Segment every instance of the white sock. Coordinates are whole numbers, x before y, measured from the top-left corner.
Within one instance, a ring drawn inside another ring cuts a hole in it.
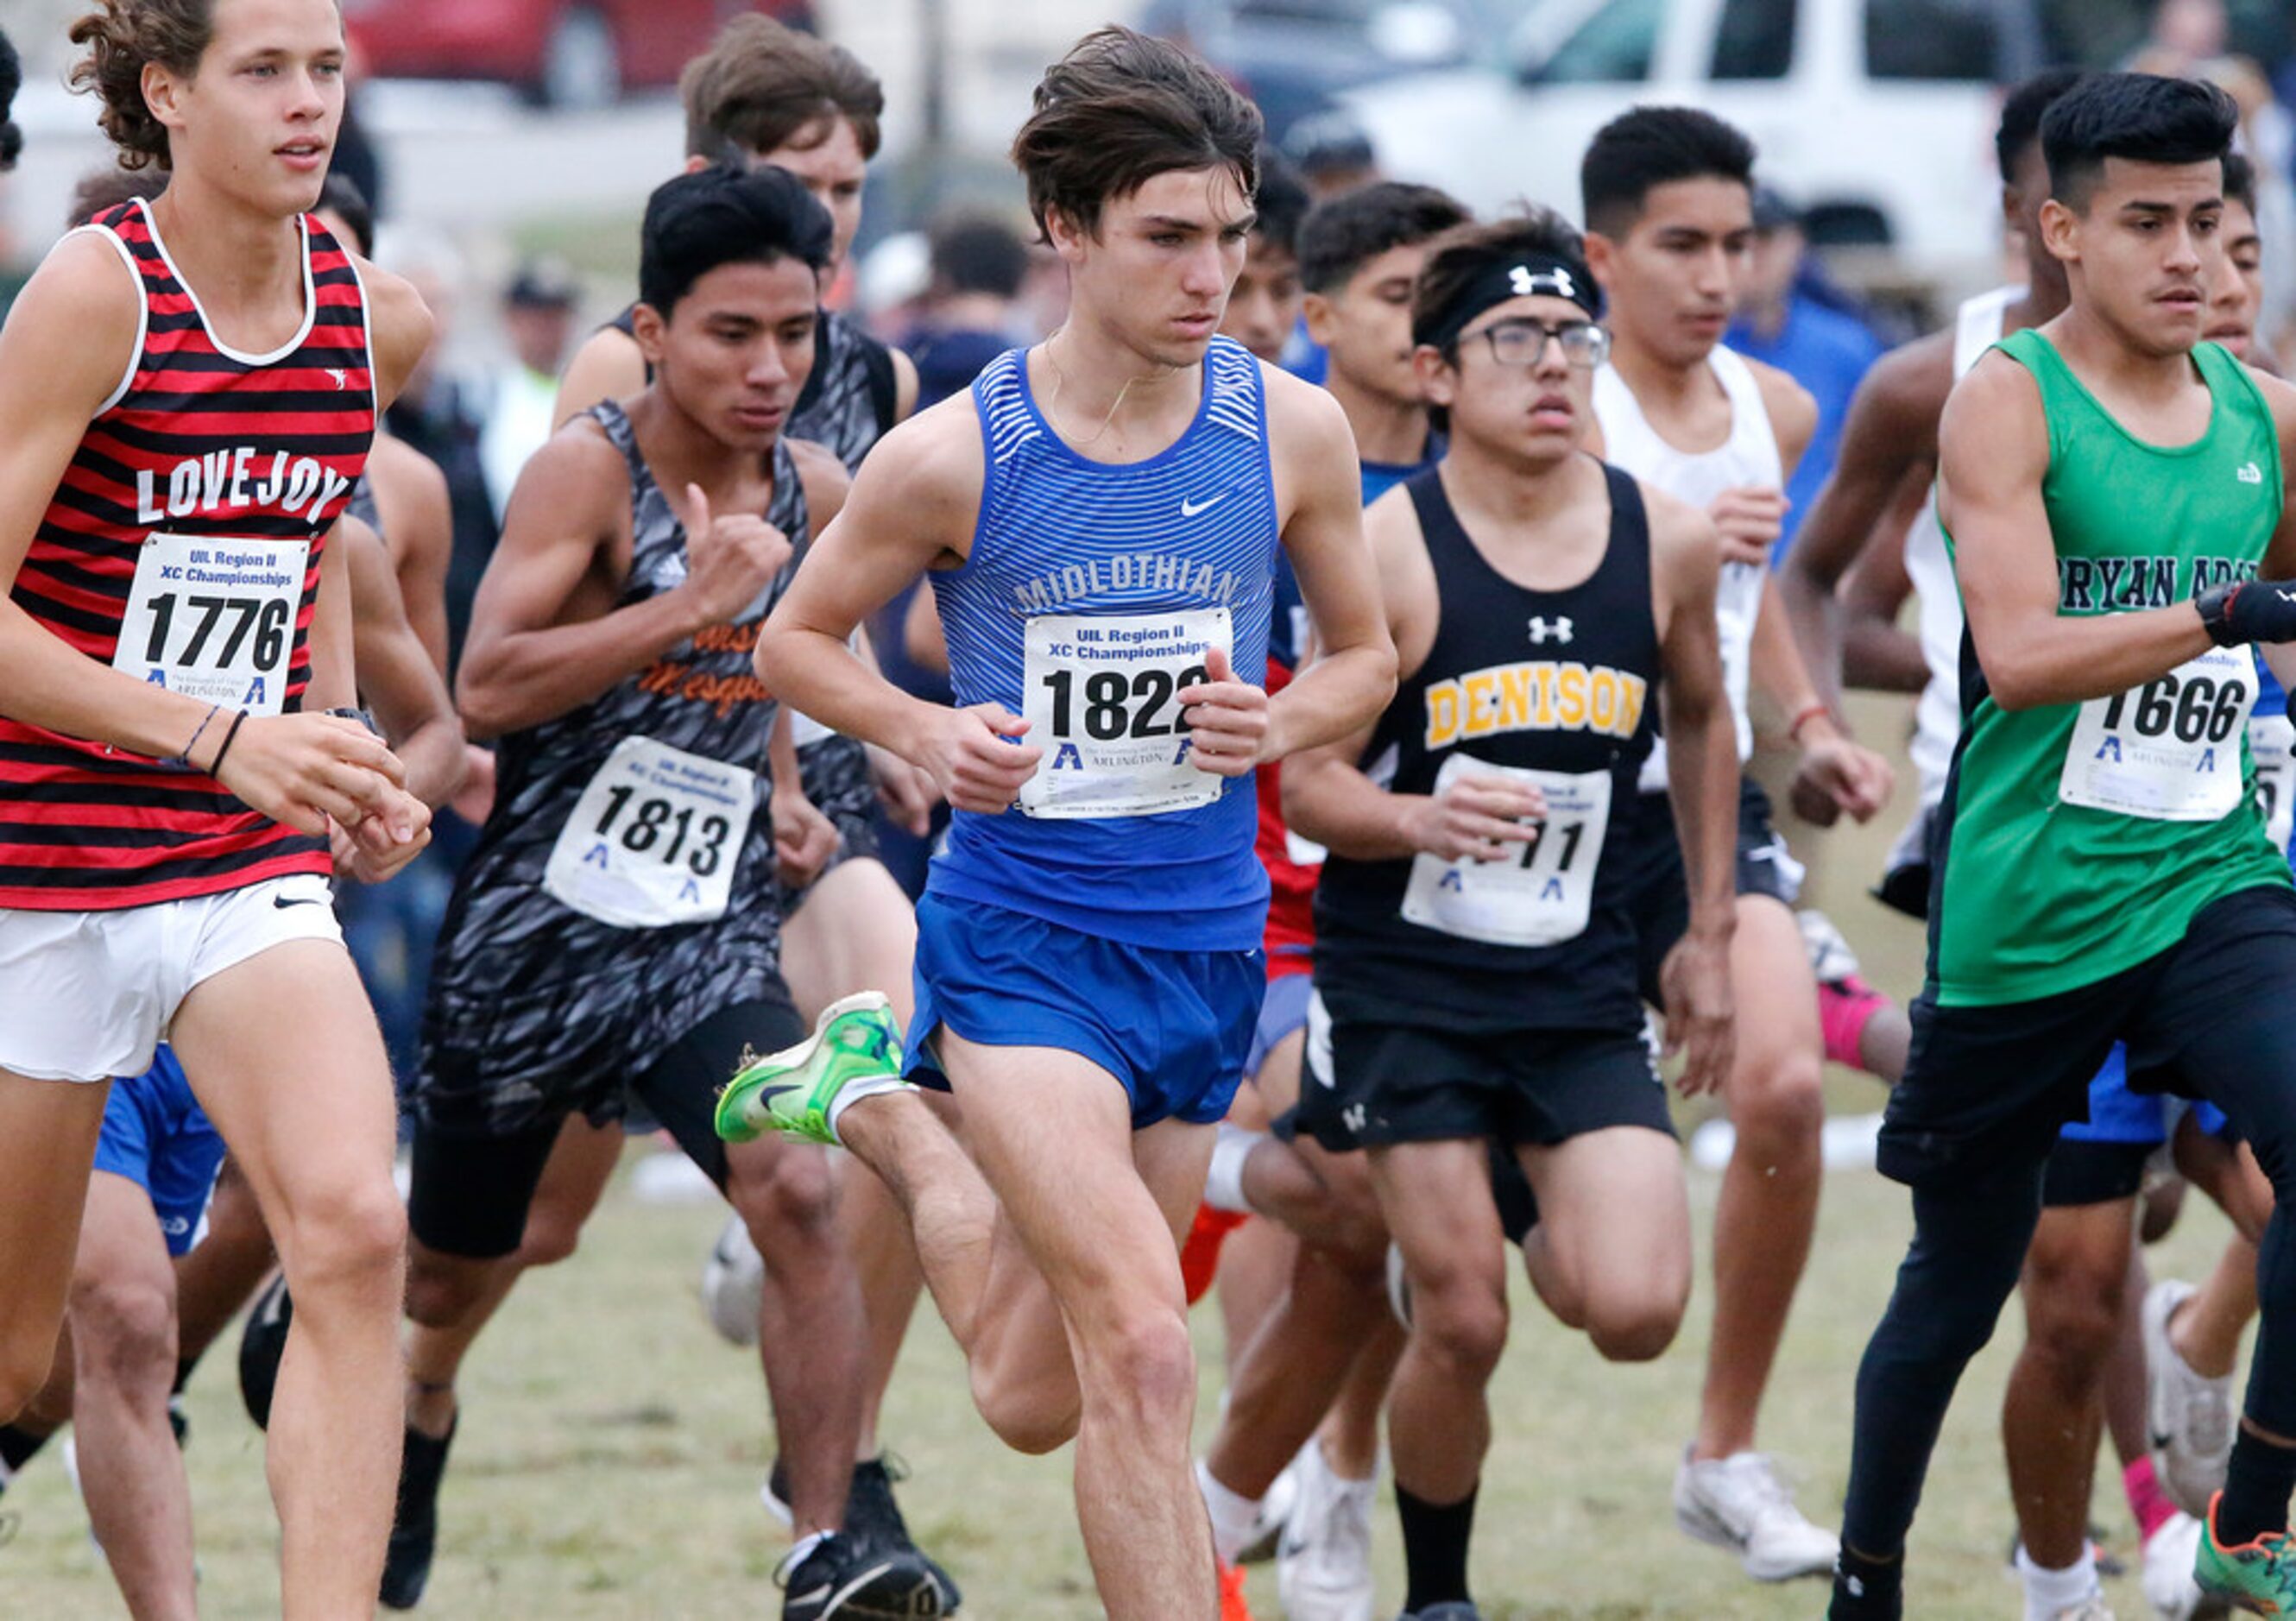
[[[793,1544],[787,1558],[786,1569],[792,1573],[798,1570],[816,1549],[833,1534],[825,1532],[816,1532],[799,1539]]]
[[[1200,1459],[1195,1470],[1213,1529],[1217,1559],[1223,1568],[1234,1566],[1253,1529],[1259,1508],[1259,1501],[1242,1496],[1220,1484],[1210,1475],[1207,1465]]]
[[[1245,1164],[1253,1148],[1268,1135],[1265,1133],[1247,1130],[1221,1122],[1217,1128],[1215,1145],[1209,1167],[1203,1202],[1213,1209],[1246,1216],[1254,1213],[1244,1193],[1242,1180]]]
[[[2052,1621],[2060,1612],[2073,1607],[2101,1590],[2094,1560],[2087,1549],[2072,1566],[2063,1570],[2050,1570],[2038,1567],[2021,1543],[2016,1553],[2016,1567],[2024,1586],[2026,1621]]]
[[[832,1136],[839,1135],[839,1124],[844,1114],[853,1104],[881,1093],[912,1089],[912,1084],[898,1076],[888,1075],[859,1078],[848,1082],[832,1101],[827,1111],[827,1123]]]

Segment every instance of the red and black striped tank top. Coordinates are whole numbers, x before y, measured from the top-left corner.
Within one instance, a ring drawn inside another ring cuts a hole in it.
[[[143,301],[137,352],[116,394],[93,420],[45,513],[12,588],[14,603],[93,661],[110,665],[121,635],[140,552],[152,534],[248,543],[308,542],[285,683],[284,710],[297,710],[309,677],[308,639],[320,575],[321,541],[344,509],[368,456],[376,415],[365,290],[351,259],[316,219],[303,217],[305,321],[294,339],[269,355],[244,355],[217,340],[193,291],[179,277],[145,206],[137,201],[100,214],[94,222],[139,280]],[[118,909],[232,890],[282,875],[329,871],[326,845],[251,810],[212,778],[11,719],[0,718],[0,907],[68,911]]]

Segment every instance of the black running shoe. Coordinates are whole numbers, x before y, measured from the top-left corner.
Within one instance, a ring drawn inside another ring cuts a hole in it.
[[[266,1429],[277,1375],[293,1312],[283,1273],[276,1276],[258,1293],[244,1324],[239,1355],[240,1386],[247,1411],[258,1428]]]
[[[778,1574],[784,1589],[783,1621],[934,1621],[951,1613],[944,1602],[944,1577],[917,1551],[881,1547],[857,1536],[829,1535],[816,1544],[802,1562]]]
[[[409,1426],[405,1432],[404,1451],[393,1522],[380,1589],[380,1601],[386,1609],[411,1610],[422,1599],[433,1560],[437,1529],[437,1498],[459,1414],[445,1437],[433,1438]]]
[[[1480,1611],[1472,1603],[1463,1601],[1444,1601],[1414,1612],[1405,1612],[1398,1621],[1481,1621]]]
[[[945,1570],[914,1544],[895,1497],[893,1485],[908,1475],[905,1462],[886,1452],[875,1459],[855,1465],[846,1513],[845,1530],[850,1535],[882,1551],[911,1556],[920,1560],[940,1587],[940,1609],[932,1614],[955,1616],[962,1601],[960,1589]]]

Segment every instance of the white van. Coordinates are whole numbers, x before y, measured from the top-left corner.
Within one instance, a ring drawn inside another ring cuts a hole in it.
[[[1679,103],[1705,107],[1744,130],[1758,145],[1759,176],[1806,211],[1818,243],[1890,245],[1902,269],[1953,292],[1998,279],[1997,177],[1991,143],[2003,85],[2042,66],[2041,28],[2030,0],[1536,0],[1499,52],[1505,65],[1411,74],[1365,86],[1343,98],[1362,120],[1388,174],[1444,186],[1481,213],[1525,197],[1578,217],[1579,160],[1590,138],[1608,120],[1635,103]]]

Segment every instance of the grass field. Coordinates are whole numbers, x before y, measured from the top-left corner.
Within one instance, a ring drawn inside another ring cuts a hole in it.
[[[696,1305],[701,1259],[719,1220],[714,1208],[644,1206],[623,1181],[609,1195],[580,1257],[526,1281],[466,1370],[464,1420],[442,1502],[442,1550],[422,1615],[441,1618],[754,1617],[779,1613],[769,1575],[784,1543],[755,1496],[772,1449],[755,1363],[714,1338]],[[1497,1436],[1481,1494],[1474,1578],[1490,1621],[1555,1617],[1813,1617],[1823,1612],[1822,1584],[1758,1588],[1722,1554],[1690,1543],[1672,1527],[1668,1489],[1694,1412],[1710,1306],[1703,1260],[1691,1316],[1675,1348],[1655,1365],[1612,1368],[1547,1318],[1521,1286],[1513,1342],[1493,1393]],[[961,1578],[979,1621],[1077,1621],[1097,1613],[1070,1503],[1067,1457],[1027,1460],[1001,1450],[972,1412],[954,1347],[928,1310],[912,1336],[883,1432],[915,1470],[903,1498],[914,1531]],[[1828,1176],[1818,1243],[1766,1409],[1764,1444],[1790,1460],[1812,1517],[1832,1524],[1844,1484],[1855,1361],[1882,1308],[1909,1227],[1904,1194],[1867,1170]],[[2000,1337],[1971,1370],[1941,1445],[1912,1549],[1911,1614],[1924,1617],[2015,1617],[2020,1598],[2002,1563],[2011,1525],[1997,1431],[2001,1388],[2022,1330],[2013,1305]],[[276,1615],[275,1537],[257,1437],[241,1412],[228,1355],[217,1355],[190,1387],[191,1451],[205,1615],[215,1619]],[[0,1617],[70,1621],[123,1613],[52,1447],[0,1503],[17,1524],[0,1556]],[[1903,995],[1914,983],[1919,939],[1854,892],[1898,822],[1888,817],[1845,842],[1818,893],[1865,953],[1872,978]],[[2153,1261],[2157,1273],[2199,1276],[2227,1228],[2196,1199]],[[1390,1616],[1402,1593],[1394,1518],[1384,1502],[1375,1520],[1382,1603]],[[2124,1554],[2134,1542],[2112,1468],[2100,1470],[2095,1513]],[[1218,1399],[1218,1336],[1209,1312],[1198,1318],[1204,1431]],[[1842,1076],[1832,1085],[1837,1108],[1877,1108],[1873,1084]],[[1710,1230],[1715,1178],[1693,1175],[1693,1209],[1702,1240]],[[2110,1591],[2125,1620],[2147,1614],[2133,1578]],[[1265,1571],[1251,1584],[1262,1617],[1281,1614]]]

